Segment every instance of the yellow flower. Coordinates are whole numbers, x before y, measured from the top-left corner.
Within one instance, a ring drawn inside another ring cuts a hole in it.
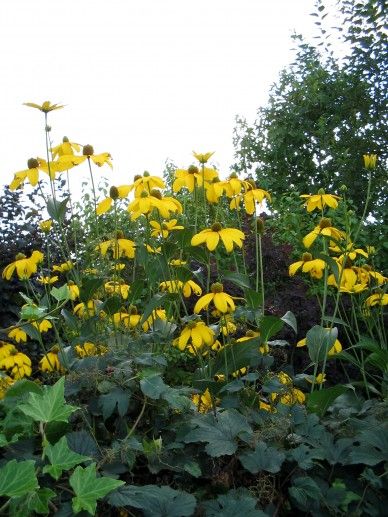
[[[91,160],[96,166],[100,167],[106,164],[111,168],[113,168],[111,161],[111,155],[107,152],[96,155],[95,156],[93,147],[89,143],[88,145],[83,146],[83,153],[81,156],[69,155],[63,155],[59,157],[59,162],[63,164],[65,168],[69,168],[80,164],[87,160],[89,161]]]
[[[52,224],[52,220],[50,219],[39,222],[39,226],[40,228],[43,233],[49,233],[50,229],[51,231]]]
[[[161,249],[160,245],[159,247],[153,247],[148,244],[145,244],[146,249],[148,253],[153,254],[161,254],[162,247]]]
[[[107,253],[108,249],[112,250],[114,259],[118,259],[122,257],[126,257],[130,259],[134,258],[135,254],[135,245],[134,241],[128,239],[122,238],[122,232],[118,232],[118,239],[113,239],[103,242],[96,247],[96,250],[99,250],[104,257]]]
[[[183,286],[183,282],[179,280],[170,280],[162,282],[159,285],[159,289],[162,291],[166,291],[170,293],[179,293],[181,290]]]
[[[129,294],[130,289],[130,285],[123,283],[114,281],[110,281],[105,283],[104,288],[105,286],[105,291],[109,294],[120,294],[120,295],[123,299],[127,299]]]
[[[32,371],[30,358],[26,355],[20,352],[14,350],[6,357],[0,360],[0,368],[8,370],[13,379],[18,380],[26,376],[30,376]]]
[[[361,292],[367,289],[367,282],[368,276],[364,277],[365,282],[358,282],[359,277],[354,269],[355,268],[342,268],[342,270],[340,266],[339,272],[341,276],[339,291],[351,294]],[[327,284],[330,286],[335,286],[338,290],[338,285],[334,274],[328,275]],[[342,263],[338,258],[337,262],[341,267]]]
[[[319,235],[323,235],[334,239],[338,241],[345,238],[345,233],[331,226],[331,219],[326,218],[322,218],[319,224],[314,228],[315,229],[303,238],[303,243],[306,248],[310,248],[311,246]]]
[[[46,354],[42,358],[39,363],[39,367],[42,372],[52,372],[57,371],[63,373],[64,369],[61,364],[58,356],[59,352],[59,347],[55,346]]]
[[[205,325],[205,323],[199,320],[191,321],[185,326],[180,335],[180,336],[173,341],[174,346],[176,346],[182,351],[186,349],[191,353],[194,354],[204,346],[211,347],[214,342],[215,334],[213,330]]]
[[[139,315],[135,306],[131,305],[129,308],[129,312],[123,312],[123,311],[113,314],[112,319],[115,326],[122,324],[127,327],[135,328],[139,323],[141,319],[141,315]]]
[[[75,350],[78,356],[82,358],[85,357],[89,356],[104,355],[107,351],[108,349],[106,347],[89,342],[86,342],[81,345],[77,345],[75,346]]]
[[[9,356],[13,353],[17,353],[17,350],[14,345],[3,341],[0,341],[0,360],[1,360]]]
[[[122,185],[117,187],[113,186],[110,189],[110,196],[99,202],[96,208],[96,214],[101,215],[109,211],[115,199],[122,199],[127,197],[131,189],[131,185]]]
[[[203,243],[205,243],[209,251],[214,251],[221,239],[227,252],[229,253],[233,251],[234,244],[242,249],[242,241],[246,238],[243,232],[234,228],[222,228],[221,223],[214,223],[211,228],[205,229],[192,237],[191,242],[191,246],[197,246]]]
[[[6,375],[0,375],[0,400],[3,399],[8,389],[15,381],[10,377]]]
[[[6,280],[10,280],[15,271],[15,269],[19,279],[24,280],[30,278],[33,274],[37,272],[37,267],[39,263],[43,261],[44,255],[39,251],[33,251],[31,257],[27,258],[24,254],[18,254],[15,261],[4,268],[2,275]]]
[[[305,401],[305,397],[304,393],[300,390],[293,387],[293,382],[290,376],[284,372],[280,371],[277,375],[278,380],[285,386],[284,390],[279,393],[270,393],[270,400],[277,403],[279,402],[285,405],[303,404]]]
[[[171,231],[184,229],[184,227],[180,225],[177,225],[177,219],[171,219],[173,220],[161,222],[161,224],[156,221],[151,220],[149,224],[154,229],[150,232],[152,237],[156,237],[160,236],[166,239]]]
[[[169,265],[177,267],[185,266],[187,263],[187,261],[182,260],[178,259],[174,259],[170,261],[169,260]]]
[[[383,306],[388,305],[388,295],[387,293],[379,292],[380,293],[375,293],[368,297],[365,301],[366,306],[370,307],[378,305]]]
[[[192,294],[196,294],[194,295],[199,296],[202,294],[202,288],[196,283],[192,280],[187,280],[189,281],[184,282],[182,290],[184,298],[189,298]]]
[[[200,413],[205,413],[213,409],[213,399],[208,389],[207,388],[203,394],[194,394],[191,399]]]
[[[332,347],[328,352],[328,356],[332,356],[342,351],[342,346],[339,340],[337,339],[336,339],[333,346]],[[301,339],[303,340],[298,341],[296,346],[299,347],[307,346],[306,345],[306,338]]]
[[[166,313],[164,309],[155,309],[151,314],[146,321],[143,322],[142,327],[145,332],[153,328],[154,324],[157,320],[162,320],[166,321],[167,317]]]
[[[193,152],[193,156],[202,164],[203,164],[207,163],[210,158],[214,153],[215,152],[201,153],[196,153],[194,150]]]
[[[73,313],[78,316],[82,318],[86,318],[95,316],[102,302],[100,300],[96,300],[92,299],[94,300],[90,300],[86,303],[82,302],[76,305],[73,310]],[[99,315],[102,316],[104,312],[100,311]]]
[[[252,340],[258,337],[260,337],[260,332],[258,332],[251,330],[246,331],[246,335],[240,338],[236,339],[236,343],[241,342]],[[261,343],[259,347],[260,353],[264,355],[265,354],[269,353],[269,345],[266,343]]]
[[[207,182],[212,182],[214,178],[218,177],[217,171],[213,169],[204,167],[205,168],[201,169],[193,165],[186,169],[177,169],[175,172],[175,179],[173,183],[173,192],[179,192],[183,188],[187,188],[189,192],[193,192],[195,186],[202,186],[204,181]]]
[[[135,197],[140,197],[144,189],[146,191],[150,194],[153,189],[161,189],[165,188],[165,184],[163,180],[159,177],[150,175],[149,171],[144,171],[143,176],[136,176],[134,183],[131,187],[131,190],[135,189]]]
[[[64,273],[70,271],[74,266],[71,260],[66,261],[66,262],[59,265],[55,265],[51,268],[54,272],[57,271],[60,273]]]
[[[50,329],[53,328],[52,323],[48,320],[43,319],[43,320],[38,323],[39,322],[32,322],[32,324],[40,333],[45,332],[46,332]]]
[[[212,182],[210,184],[206,182],[205,184],[206,192],[206,197],[209,203],[217,204],[225,189],[225,182],[221,182],[218,178],[214,178]]]
[[[233,298],[228,294],[223,291],[223,285],[219,283],[215,283],[211,287],[212,292],[205,295],[200,298],[195,305],[194,309],[194,313],[198,314],[200,312],[204,309],[207,309],[210,303],[213,302],[214,306],[223,314],[231,312],[235,310],[235,304]]]
[[[314,209],[323,210],[325,206],[329,206],[331,208],[336,209],[338,206],[338,202],[337,200],[341,199],[339,196],[331,194],[326,194],[323,189],[319,189],[318,194],[312,195],[301,195],[300,197],[306,199],[305,205],[308,212],[312,212]]]
[[[45,101],[40,105],[31,102],[23,103],[23,105],[37,109],[45,113],[46,114],[51,111],[61,109],[65,106],[57,104],[51,104],[51,101]]]
[[[80,153],[81,145],[73,142],[70,142],[68,138],[64,135],[62,143],[50,149],[54,160],[58,155],[58,157],[66,155],[73,155],[75,151]]]
[[[224,186],[226,195],[229,199],[240,194],[243,189],[246,191],[251,187],[247,181],[239,179],[235,172],[229,176],[228,180],[222,182]]]
[[[160,191],[153,189],[150,194],[147,190],[143,190],[140,196],[135,198],[128,206],[127,211],[132,212],[131,219],[134,220],[138,219],[142,215],[146,215],[151,214],[154,209],[156,209],[162,218],[169,219],[172,213],[182,213],[183,209],[179,201],[171,197],[163,197]]]
[[[308,272],[312,278],[316,278],[318,279],[322,278],[324,269],[325,269],[326,265],[325,261],[321,259],[314,259],[310,253],[303,253],[302,260],[294,263],[289,266],[289,276],[294,276],[297,271],[302,267],[302,272]]]
[[[49,276],[41,276],[36,279],[40,284],[47,285],[55,283],[58,279],[60,277],[56,276],[51,277]]]
[[[325,381],[326,383],[326,374],[324,373],[320,373],[316,376],[315,380],[315,384],[323,384]],[[308,377],[307,376],[307,381],[312,384],[313,382],[313,380]]]
[[[375,154],[365,154],[364,156],[363,154],[364,163],[364,167],[367,169],[374,169],[376,166],[377,159],[377,155]]]
[[[79,288],[73,281],[69,281],[67,284],[70,294],[70,300],[76,300],[79,296],[80,293]]]
[[[220,325],[220,329],[223,335],[226,336],[233,334],[236,332],[237,328],[236,324],[234,323],[232,315],[228,314],[226,314],[221,320]]]
[[[233,198],[230,203],[230,209],[239,209],[240,202],[243,200],[247,214],[251,215],[255,213],[256,207],[256,203],[262,203],[265,198],[271,203],[271,197],[269,193],[263,189],[257,188],[255,182],[252,180],[248,180],[250,181],[245,182],[246,190],[244,194],[240,194]]]
[[[20,327],[16,327],[7,333],[9,334],[7,334],[9,338],[13,339],[18,343],[27,341],[27,335],[25,331]]]

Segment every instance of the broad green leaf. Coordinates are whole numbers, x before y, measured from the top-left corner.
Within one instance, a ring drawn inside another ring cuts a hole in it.
[[[226,346],[219,351],[214,361],[211,365],[211,370],[213,374],[223,374],[228,375],[242,368],[251,366],[254,367],[258,365],[262,356],[261,355],[259,349],[260,343],[261,341],[259,337],[256,337],[246,341]]]
[[[191,424],[194,428],[185,435],[183,439],[184,443],[201,442],[207,442],[205,449],[208,454],[213,457],[218,457],[224,455],[231,455],[235,453],[237,449],[237,438],[242,434],[251,434],[252,430],[246,419],[237,410],[231,409],[218,414],[217,417],[210,413],[205,415],[197,415],[191,420]]]
[[[307,346],[310,358],[314,363],[322,362],[327,356],[328,351],[332,348],[337,338],[338,333],[338,329],[334,326],[331,330],[320,326],[316,325],[307,332],[306,337],[306,346]]]
[[[285,458],[285,454],[273,447],[267,446],[265,442],[258,442],[254,451],[241,454],[239,457],[240,461],[246,470],[254,474],[264,470],[268,472],[275,473],[279,472],[282,464]]]
[[[252,309],[257,309],[261,307],[262,303],[262,295],[261,293],[249,288],[244,289],[244,296],[248,305],[246,306]]]
[[[43,390],[41,386],[35,382],[25,379],[23,379],[18,381],[7,389],[6,398],[10,398],[15,397],[25,398],[29,393],[33,393],[42,394]]]
[[[113,413],[117,407],[118,415],[123,416],[127,413],[130,398],[130,394],[118,387],[105,394],[103,394],[99,397],[99,401],[102,409],[103,415],[104,420],[108,419]]]
[[[51,288],[50,294],[59,302],[70,299],[70,292],[69,287],[65,284],[59,288],[55,287],[55,286]]]
[[[283,327],[284,323],[279,317],[275,316],[263,316],[260,321],[260,336],[263,343],[267,342],[270,338],[277,334]]]
[[[110,316],[111,316],[120,310],[121,304],[122,306],[122,301],[121,297],[117,295],[113,295],[106,299],[106,301],[102,304],[101,309],[103,311],[109,315]]]
[[[313,460],[321,459],[325,459],[325,455],[322,449],[316,448],[311,448],[304,444],[300,444],[297,448],[293,449],[288,453],[287,458],[288,460],[292,460],[296,462],[300,468],[304,470],[308,470],[314,467],[316,462]]]
[[[47,516],[49,513],[49,501],[56,497],[56,493],[52,490],[48,488],[40,488],[39,490],[30,493],[23,497],[13,498],[10,507],[10,514],[14,517],[24,517],[28,515],[42,514]]]
[[[287,311],[280,319],[293,329],[296,334],[297,332],[297,321],[295,316],[291,311]]]
[[[322,496],[321,490],[314,480],[307,476],[305,477],[300,477],[293,480],[293,486],[289,488],[289,493],[291,497],[300,509],[310,511],[310,506],[312,501],[319,501]]]
[[[45,307],[39,307],[34,304],[27,304],[22,307],[20,312],[20,316],[22,320],[32,321],[42,319],[45,314],[46,314],[47,308]]]
[[[80,292],[80,301],[86,303],[91,300],[94,294],[104,283],[104,279],[100,277],[83,277]]]
[[[69,203],[69,199],[68,197],[61,201],[59,201],[51,197],[47,199],[47,211],[51,218],[56,221],[61,222],[64,220],[66,212],[66,208],[68,201]]]
[[[246,517],[267,517],[267,514],[261,511],[256,509],[257,499],[256,499],[247,493],[241,490],[232,490],[234,489],[228,491],[226,495],[219,495],[216,500],[207,501],[202,504],[206,512],[206,517],[235,517],[240,515]]]
[[[161,396],[168,388],[159,374],[154,375],[143,377],[140,381],[140,387],[143,393],[148,397],[155,400],[160,398]]]
[[[223,275],[223,280],[229,281],[237,286],[241,288],[245,288],[250,289],[250,285],[249,276],[241,273],[233,272],[225,272]]]
[[[29,460],[18,462],[15,459],[5,464],[5,466],[0,469],[0,496],[13,497],[23,496],[28,493],[36,490],[39,486],[35,471],[35,461]]]
[[[167,293],[163,293],[165,294],[156,294],[150,301],[145,308],[143,312],[143,314],[140,324],[144,323],[149,317],[156,308],[160,307],[162,300],[166,299]]]
[[[322,417],[331,405],[335,399],[347,391],[350,388],[347,386],[341,385],[337,385],[332,387],[320,390],[315,391],[307,396],[307,407],[309,411],[319,414]]]
[[[57,421],[67,422],[69,415],[78,409],[65,403],[64,394],[64,384],[65,378],[61,377],[54,386],[45,386],[45,390],[42,394],[36,393],[31,393],[27,401],[19,406],[19,409],[25,414],[29,416],[38,422],[44,422],[44,423]]]
[[[196,500],[194,496],[185,492],[172,489],[167,486],[144,485],[146,486],[126,486],[117,490],[109,496],[109,504],[115,507],[127,506],[142,510],[144,517],[188,517],[193,515],[196,507]]]
[[[71,312],[66,309],[62,309],[61,311],[61,315],[62,315],[66,324],[69,328],[69,329],[74,330],[78,328],[78,320]]]
[[[96,472],[96,464],[94,463],[85,468],[78,466],[70,477],[69,482],[74,491],[75,495],[72,500],[72,505],[73,509],[76,513],[85,510],[92,515],[96,514],[97,500],[104,497],[113,490],[125,484],[124,481],[117,480],[106,477],[97,477]]]
[[[54,479],[58,480],[61,476],[63,471],[67,471],[71,469],[75,466],[83,462],[90,460],[90,457],[81,455],[71,450],[68,445],[66,437],[64,436],[54,445],[49,444],[44,447],[43,453],[49,460],[51,464],[44,466],[43,473],[49,473]]]

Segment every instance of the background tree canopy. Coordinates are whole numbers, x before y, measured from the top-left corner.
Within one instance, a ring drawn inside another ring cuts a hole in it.
[[[386,96],[388,71],[387,50],[386,1],[364,0],[356,2],[349,0],[340,0],[338,5],[341,27],[329,30],[325,28],[327,12],[324,1],[318,0],[314,14],[321,32],[316,47],[306,43],[300,35],[294,37],[298,47],[295,61],[281,73],[278,83],[272,87],[267,106],[258,109],[256,122],[250,127],[244,119],[238,119],[235,131],[236,170],[248,172],[254,171],[262,187],[269,190],[277,197],[290,187],[301,193],[312,193],[321,187],[334,194],[345,183],[357,210],[361,213],[364,206],[368,175],[363,165],[363,154],[374,153],[378,155],[378,167],[373,171],[372,192],[372,202],[369,206],[369,213],[383,224],[386,217],[387,192],[385,188],[386,182],[387,100]],[[339,37],[347,55],[341,59],[335,57],[331,42]]]

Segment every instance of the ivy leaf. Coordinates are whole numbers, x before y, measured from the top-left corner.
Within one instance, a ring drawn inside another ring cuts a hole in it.
[[[72,507],[75,513],[85,510],[92,515],[96,515],[97,500],[105,497],[108,493],[124,484],[124,481],[117,480],[106,477],[96,477],[96,464],[94,463],[85,468],[78,466],[70,477],[69,482],[75,493],[75,497],[72,498]]]
[[[183,439],[184,443],[199,442],[208,442],[205,449],[208,454],[213,457],[218,457],[224,455],[231,455],[235,453],[237,449],[237,437],[243,433],[252,433],[251,428],[246,419],[236,410],[230,409],[218,414],[215,418],[213,414],[201,415],[197,415],[191,422],[195,427]]]
[[[30,393],[29,397],[25,403],[20,405],[19,408],[22,412],[36,421],[45,423],[52,422],[67,422],[69,417],[77,408],[65,403],[64,394],[64,377],[62,377],[52,386],[45,386],[45,390],[42,394],[36,393]]]
[[[115,507],[128,506],[142,510],[145,517],[188,517],[193,515],[196,505],[196,500],[194,496],[185,492],[172,489],[167,486],[160,487],[153,485],[147,485],[143,486],[126,486],[119,489],[110,495],[108,503]]]
[[[273,473],[278,473],[285,458],[285,454],[273,447],[269,447],[263,442],[259,442],[253,452],[242,453],[239,457],[240,461],[246,470],[254,474],[255,474],[262,470]]]
[[[39,488],[38,482],[35,471],[35,461],[29,460],[18,462],[15,459],[5,464],[5,466],[0,469],[0,496],[13,497],[23,496]]]
[[[230,490],[227,494],[218,496],[216,500],[208,501],[204,502],[202,505],[205,509],[207,517],[236,517],[236,515],[244,515],[244,517],[267,517],[267,514],[261,511],[256,509],[257,500],[243,491],[235,490]]]
[[[62,476],[62,471],[66,471],[83,462],[91,459],[90,457],[81,455],[71,450],[68,445],[66,437],[64,436],[54,445],[49,444],[43,449],[44,454],[49,460],[51,464],[44,466],[43,473],[49,473],[56,481]]]
[[[56,493],[52,490],[48,488],[42,488],[34,492],[28,494],[23,498],[13,498],[10,507],[12,517],[24,517],[27,515],[33,515],[38,514],[49,515],[49,508],[48,504],[50,500],[56,497]]]

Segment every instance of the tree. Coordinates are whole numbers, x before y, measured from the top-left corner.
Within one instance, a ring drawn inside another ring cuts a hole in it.
[[[236,170],[254,171],[261,185],[272,192],[276,198],[289,188],[305,193],[311,193],[321,187],[331,192],[338,192],[342,184],[346,185],[358,211],[363,211],[368,179],[368,174],[363,165],[363,154],[374,153],[379,156],[378,165],[373,174],[372,189],[373,202],[369,205],[370,213],[380,220],[384,219],[384,207],[387,201],[386,182],[384,167],[387,161],[386,141],[388,117],[386,107],[387,63],[386,35],[383,30],[384,11],[380,0],[363,0],[355,4],[349,0],[341,0],[339,10],[343,17],[340,35],[350,48],[347,56],[341,60],[335,58],[330,39],[331,34],[323,27],[327,13],[323,2],[319,0],[314,14],[321,31],[317,48],[307,43],[299,36],[294,36],[298,46],[295,62],[281,72],[279,82],[272,87],[267,106],[259,108],[256,121],[252,127],[240,119],[235,130]]]

